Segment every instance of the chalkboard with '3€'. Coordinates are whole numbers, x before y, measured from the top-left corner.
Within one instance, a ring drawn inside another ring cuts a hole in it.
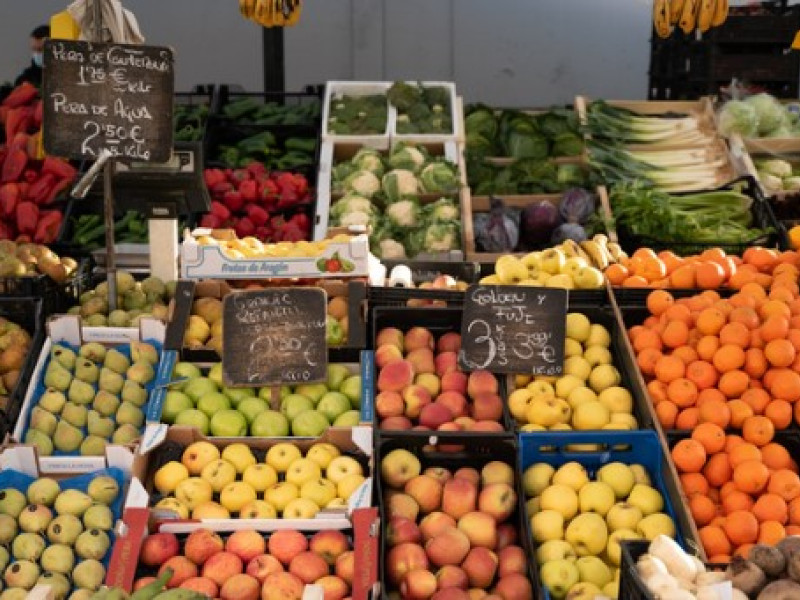
[[[467,289],[461,330],[462,340],[458,364],[467,371],[483,369],[499,373],[512,373],[542,375],[559,375],[563,372],[567,301],[567,291],[562,289],[519,286],[472,285]]]
[[[75,158],[96,159],[104,147],[115,158],[125,161],[146,161],[165,162],[170,158],[173,144],[173,116],[174,61],[172,50],[166,47],[115,44],[60,40],[48,40],[44,47],[43,82],[43,143],[47,154]]]
[[[306,383],[324,381],[327,377],[326,314],[326,293],[321,288],[268,288],[260,290],[230,292],[223,300],[223,345],[222,366],[224,383],[230,386],[257,386]]]

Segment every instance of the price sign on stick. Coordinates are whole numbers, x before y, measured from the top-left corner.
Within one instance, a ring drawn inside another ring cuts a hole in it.
[[[48,40],[44,47],[43,86],[43,143],[47,154],[76,158],[97,159],[102,149],[107,149],[113,158],[124,161],[167,161],[171,155],[173,143],[173,115],[174,61],[172,49],[164,47],[58,40]]]
[[[223,299],[223,349],[222,366],[224,383],[230,386],[258,386],[306,383],[324,381],[327,377],[326,317],[326,293],[320,288],[268,288],[261,290],[232,292]]]
[[[462,340],[458,363],[465,370],[487,370],[500,373],[528,373],[536,375],[561,375],[563,370],[567,303],[567,291],[562,289],[515,286],[473,285],[467,289],[462,320]]]

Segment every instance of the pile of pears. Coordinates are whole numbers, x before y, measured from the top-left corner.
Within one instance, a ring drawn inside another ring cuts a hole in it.
[[[19,243],[9,240],[0,240],[0,277],[19,277],[40,274],[45,274],[58,283],[62,283],[73,276],[78,266],[77,260],[67,257],[60,257],[45,245],[30,243]]]
[[[106,443],[129,444],[139,437],[145,419],[144,408],[149,397],[147,386],[154,378],[160,358],[158,349],[149,342],[130,341],[129,352],[123,347],[108,348],[97,342],[85,343],[76,351],[65,344],[53,344],[43,380],[45,390],[35,401],[23,442],[36,446],[40,455],[51,455],[56,451],[86,455],[104,455]]]
[[[2,574],[0,598],[4,600],[24,600],[29,590],[37,584],[52,585],[55,600],[87,600],[103,583],[106,573],[103,561],[111,546],[111,533],[115,519],[111,507],[120,492],[116,479],[107,475],[102,475],[92,479],[85,493],[75,488],[63,489],[57,480],[43,477],[34,481],[23,491],[11,487],[0,490],[0,570]]]
[[[108,291],[108,282],[104,280],[93,289],[81,294],[78,305],[69,309],[67,313],[80,315],[83,325],[98,327],[137,327],[140,317],[150,316],[166,321],[168,317],[168,306],[170,299],[174,297],[176,281],[165,283],[160,278],[152,276],[137,282],[129,272],[118,270],[116,274],[117,301],[115,310],[109,312]]]
[[[9,395],[15,390],[24,363],[30,351],[31,337],[29,333],[19,325],[3,317],[0,317],[0,410],[8,410]]]

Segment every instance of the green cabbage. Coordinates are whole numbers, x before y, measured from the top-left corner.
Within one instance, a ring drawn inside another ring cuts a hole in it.
[[[420,181],[425,192],[430,193],[439,193],[450,192],[457,189],[459,184],[457,174],[453,165],[441,161],[428,164],[422,171],[420,175]]]
[[[731,100],[726,103],[719,112],[719,129],[721,134],[726,137],[737,133],[745,137],[753,137],[757,134],[758,128],[758,116],[754,106],[743,101],[735,100]]]
[[[765,93],[761,93],[748,97],[745,101],[748,105],[752,106],[755,111],[757,119],[757,132],[759,136],[771,136],[773,132],[784,127],[788,126],[789,119],[783,106],[772,96]]]
[[[407,195],[415,195],[419,193],[419,184],[413,172],[403,169],[394,169],[382,177],[382,187],[385,195],[390,202],[395,202]]]

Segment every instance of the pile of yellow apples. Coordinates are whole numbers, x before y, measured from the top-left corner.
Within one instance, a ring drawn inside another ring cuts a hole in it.
[[[349,243],[353,237],[346,234],[338,234],[332,237],[312,242],[308,241],[265,243],[252,236],[241,238],[219,239],[210,235],[202,235],[195,238],[197,243],[202,246],[219,246],[223,254],[229,258],[235,259],[254,258],[269,258],[314,257],[322,255],[331,243]]]
[[[612,598],[618,598],[621,557],[620,541],[630,539],[652,540],[661,533],[674,538],[676,529],[672,518],[664,512],[664,501],[660,492],[652,486],[647,471],[642,465],[611,462],[599,468],[592,479],[584,466],[577,462],[568,462],[557,468],[547,463],[537,463],[528,467],[523,473],[523,487],[527,498],[526,509],[531,522],[532,535],[537,545],[536,556],[541,581],[553,599],[572,598],[591,598],[602,595]]]
[[[522,431],[565,430],[632,430],[638,428],[638,423],[633,414],[633,398],[631,392],[621,385],[621,375],[613,363],[613,358],[610,350],[611,338],[609,331],[602,325],[592,323],[586,315],[576,312],[567,313],[564,371],[559,377],[517,375],[514,382],[517,389],[510,394],[508,402],[511,414]]]

